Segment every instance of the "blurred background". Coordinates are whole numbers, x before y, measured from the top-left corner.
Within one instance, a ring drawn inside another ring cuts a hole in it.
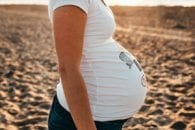
[[[195,130],[195,51],[195,0],[127,0],[104,0],[111,8],[114,14],[117,25],[116,31],[114,37],[118,42],[136,56],[143,67],[147,77],[149,91],[144,105],[139,112],[127,121],[124,126],[124,130]],[[47,7],[48,0],[0,0],[0,109],[0,130],[47,130],[47,117],[52,98],[55,93],[55,88],[59,77],[57,69],[56,58],[52,33],[51,25],[48,18]]]
[[[155,6],[160,5],[173,6],[177,5],[186,6],[193,6],[195,5],[195,1],[193,0],[104,0],[107,4],[112,5],[120,5],[137,6]],[[47,5],[49,0],[0,0],[0,4],[38,4]]]

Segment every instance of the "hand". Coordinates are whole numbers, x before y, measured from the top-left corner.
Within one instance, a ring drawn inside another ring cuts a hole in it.
[[[87,126],[84,128],[80,128],[77,130],[97,130],[95,123],[94,122],[92,126]]]

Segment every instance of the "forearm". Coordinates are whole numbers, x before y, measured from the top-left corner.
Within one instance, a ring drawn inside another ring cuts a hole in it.
[[[81,71],[74,71],[69,70],[68,72],[60,71],[60,74],[64,90],[64,91],[67,101],[71,114],[71,115],[78,130],[96,130],[95,124],[92,117],[92,113],[90,107],[88,95],[87,90],[85,85],[84,80],[80,72]]]

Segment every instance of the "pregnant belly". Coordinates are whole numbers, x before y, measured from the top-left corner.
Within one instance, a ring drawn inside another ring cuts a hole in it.
[[[98,50],[94,50],[86,56],[81,65],[81,70],[86,83],[90,99],[90,103],[100,109],[111,109],[112,106],[118,107],[119,110],[122,106],[125,108],[131,108],[132,112],[138,110],[144,102],[147,90],[147,86],[145,78],[144,72],[140,64],[134,56],[129,52],[125,49],[120,46],[114,46],[110,51],[102,49]]]

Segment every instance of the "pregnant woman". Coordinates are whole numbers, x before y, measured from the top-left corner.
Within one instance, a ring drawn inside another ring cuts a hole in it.
[[[48,119],[48,126],[49,130],[121,130],[123,123],[139,110],[144,103],[144,100],[147,92],[147,88],[144,73],[142,68],[134,56],[113,39],[113,35],[116,27],[114,16],[108,5],[102,0],[50,0],[48,7],[49,18],[51,22],[57,56],[59,75],[59,82],[57,86],[56,94],[53,99]]]

